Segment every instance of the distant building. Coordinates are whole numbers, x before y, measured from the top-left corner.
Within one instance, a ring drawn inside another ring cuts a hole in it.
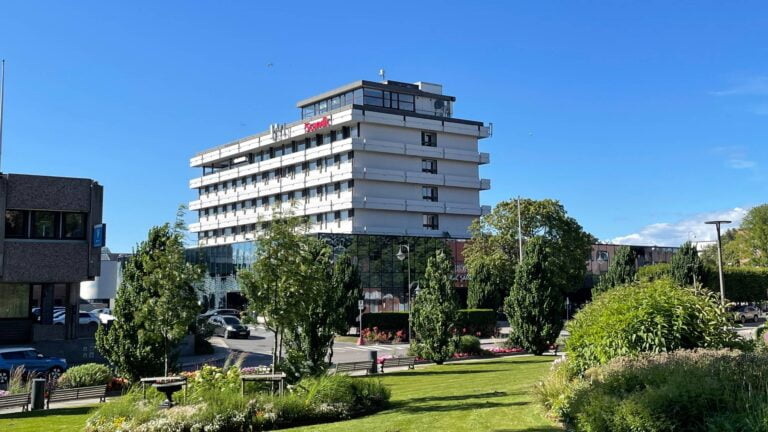
[[[94,228],[102,223],[103,187],[96,182],[89,179],[10,174],[0,174],[0,214],[4,215],[4,224],[0,224],[0,344],[78,338],[81,333],[78,316],[80,297],[80,282],[95,279],[100,273],[101,265],[100,254],[104,231]],[[66,313],[63,325],[54,325],[54,312],[57,307]]]
[[[423,271],[426,255],[445,245],[456,251],[462,251],[471,221],[491,209],[480,205],[480,191],[490,189],[490,180],[480,178],[479,165],[490,163],[489,153],[479,152],[479,140],[491,136],[491,127],[484,122],[454,118],[455,97],[444,95],[441,84],[358,81],[298,102],[300,120],[286,124],[273,124],[267,131],[198,153],[189,163],[202,172],[189,183],[200,197],[188,206],[198,213],[199,221],[190,225],[190,230],[197,235],[197,249],[189,251],[191,259],[208,265],[209,277],[205,282],[208,306],[219,307],[237,300],[230,294],[238,292],[235,272],[253,261],[253,241],[268,224],[277,210],[287,211],[306,218],[312,232],[339,248],[353,252],[363,279],[365,301],[369,311],[408,310],[407,263],[396,259],[399,245],[410,246],[413,282]],[[454,255],[456,268],[463,268],[463,260]],[[459,280],[458,287],[466,286],[466,280]]]
[[[608,271],[609,266],[612,261],[617,249],[625,245],[613,244],[593,244],[590,257],[586,264],[588,272],[586,285],[591,288],[596,282],[600,275]],[[636,254],[636,268],[648,265],[662,263],[669,263],[673,254],[677,251],[678,247],[643,246],[629,245],[630,249]]]
[[[122,269],[126,261],[132,254],[111,253],[108,248],[103,248],[101,255],[101,274],[93,280],[80,282],[80,297],[93,305],[110,307],[114,307],[114,302],[118,288],[122,279]]]

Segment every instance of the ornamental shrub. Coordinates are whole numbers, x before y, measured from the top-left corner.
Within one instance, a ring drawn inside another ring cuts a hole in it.
[[[570,336],[566,344],[572,366],[579,374],[591,367],[606,363],[616,357],[634,355],[644,352],[660,353],[680,349],[733,347],[739,345],[739,338],[728,328],[731,324],[729,317],[720,306],[712,294],[707,292],[698,293],[690,289],[677,286],[669,278],[651,282],[635,283],[614,288],[599,296],[575,315],[568,325]]]
[[[639,268],[636,273],[636,279],[641,282],[648,282],[664,278],[670,277],[671,271],[671,267],[669,263],[657,263],[659,264],[646,265]]]
[[[497,313],[492,309],[459,309],[456,327],[465,334],[476,335],[480,332],[480,337],[489,337],[494,335],[496,331]]]
[[[562,392],[565,414],[553,411],[570,426],[569,430],[626,432],[641,431],[743,431],[768,432],[766,417],[768,410],[768,354],[707,350],[694,351],[682,350],[670,353],[642,354],[634,358],[619,358],[593,370],[586,379],[577,378],[569,384],[570,390]]]
[[[95,363],[89,363],[70,368],[60,376],[57,382],[57,387],[62,388],[71,388],[92,386],[109,384],[112,379],[112,374],[108,367],[104,365]]]
[[[457,350],[458,353],[467,354],[478,354],[482,353],[481,343],[479,339],[475,336],[469,335],[465,335],[460,338]]]

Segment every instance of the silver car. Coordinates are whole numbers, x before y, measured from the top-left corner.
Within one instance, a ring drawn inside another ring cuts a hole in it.
[[[733,309],[733,314],[734,320],[742,323],[746,323],[748,321],[758,322],[760,317],[761,311],[758,307],[754,306],[738,306]]]

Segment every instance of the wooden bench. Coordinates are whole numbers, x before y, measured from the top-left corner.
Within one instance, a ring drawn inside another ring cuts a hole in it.
[[[375,361],[371,360],[367,361],[352,362],[340,363],[336,363],[332,370],[334,374],[343,373],[349,373],[359,371],[365,371],[367,376],[373,369],[375,372]]]
[[[415,369],[415,365],[416,357],[397,357],[393,358],[387,358],[383,360],[381,367],[381,371],[383,374],[385,365],[388,367],[401,367],[405,366],[409,369]]]
[[[167,382],[174,382],[178,381],[182,383],[184,390],[184,399],[186,403],[187,383],[187,377],[183,376],[168,376],[166,377],[153,377],[141,378],[140,380],[142,387],[143,394],[143,398],[146,399],[146,389],[147,385],[151,385],[159,382],[169,381]]]
[[[272,392],[274,395],[274,384],[277,383],[278,387],[279,394],[282,395],[284,390],[284,381],[286,377],[286,373],[279,373],[275,374],[263,374],[241,375],[241,392],[244,396],[245,392],[245,382],[269,382],[272,387]]]
[[[31,393],[25,393],[23,394],[18,394],[0,397],[0,408],[22,407],[22,411],[28,411],[28,407],[30,403],[31,399]]]
[[[105,402],[107,385],[98,385],[100,386],[95,386],[72,388],[61,388],[51,389],[46,400],[46,409],[50,408],[50,402],[57,402],[80,399],[99,398],[99,402]]]

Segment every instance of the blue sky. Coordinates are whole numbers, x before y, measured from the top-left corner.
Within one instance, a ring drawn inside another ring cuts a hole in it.
[[[200,150],[267,129],[269,123],[297,120],[297,100],[358,79],[376,80],[380,66],[392,80],[442,82],[445,92],[456,96],[455,116],[494,123],[494,137],[481,142],[481,150],[491,152],[491,164],[482,168],[481,175],[492,180],[492,189],[480,195],[485,205],[518,195],[559,199],[582,225],[601,240],[674,245],[688,237],[706,238],[711,228],[701,226],[702,218],[724,215],[737,218],[749,207],[766,201],[768,152],[768,6],[763,2],[363,2],[180,2],[54,2],[4,1],[0,6],[0,58],[7,59],[6,106],[2,171],[9,172],[91,177],[105,185],[105,221],[109,224],[108,245],[113,251],[127,251],[146,235],[149,226],[172,220],[177,206],[193,198],[187,180],[200,173],[188,167],[189,158]]]

